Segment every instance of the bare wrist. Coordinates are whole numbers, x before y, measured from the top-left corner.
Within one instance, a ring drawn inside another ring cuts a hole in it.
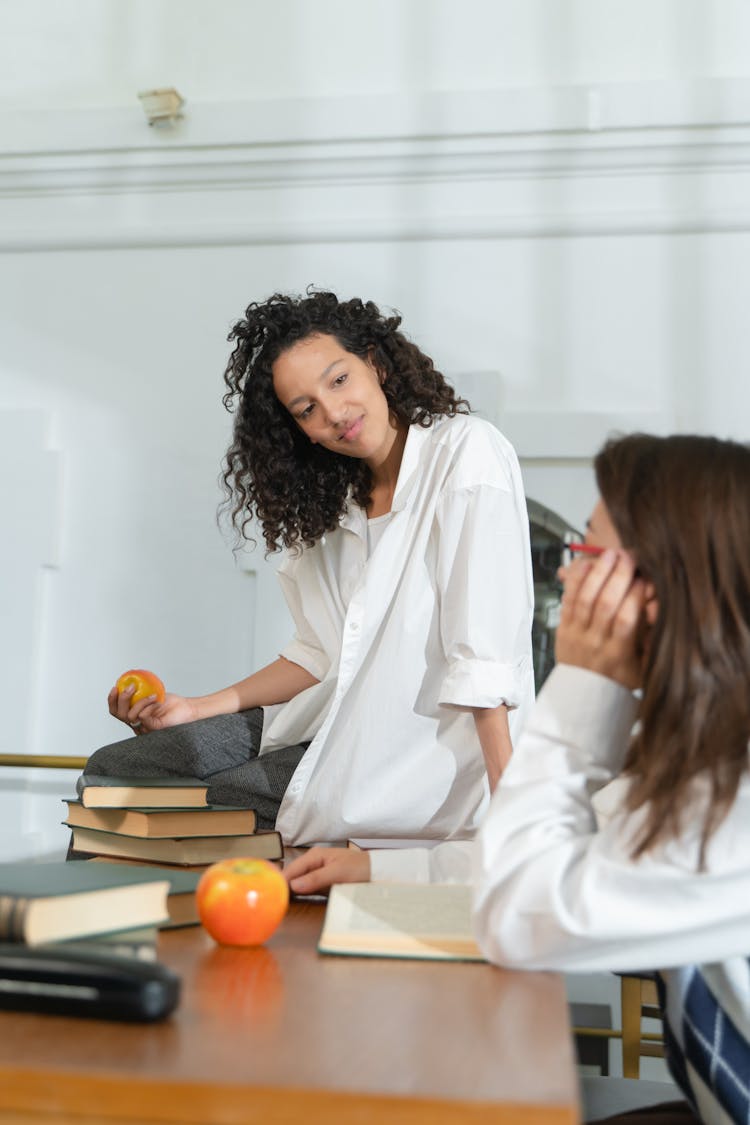
[[[193,709],[195,720],[211,718],[221,714],[234,713],[240,709],[235,703],[233,707],[229,693],[221,692],[203,696],[193,697],[189,701]]]

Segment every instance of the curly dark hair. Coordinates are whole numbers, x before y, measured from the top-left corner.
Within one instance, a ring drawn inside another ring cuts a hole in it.
[[[297,343],[315,335],[330,335],[347,351],[370,362],[384,378],[383,389],[392,416],[401,424],[429,427],[437,416],[471,412],[467,401],[459,397],[426,355],[399,330],[400,315],[385,316],[373,302],[355,298],[341,302],[333,292],[308,289],[305,297],[277,293],[262,302],[252,302],[227,337],[236,342],[223,377],[228,389],[222,400],[228,411],[236,410],[232,442],[225,457],[222,478],[227,497],[224,505],[240,538],[252,539],[246,529],[255,516],[261,524],[268,553],[291,547],[310,546],[338,525],[350,492],[356,504],[366,507],[372,486],[371,471],[363,460],[339,455],[311,442],[275,396],[271,367],[279,355]]]

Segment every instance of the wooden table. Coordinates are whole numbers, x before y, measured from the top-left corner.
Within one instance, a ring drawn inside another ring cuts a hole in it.
[[[318,956],[315,948],[325,908],[319,903],[294,903],[282,926],[264,948],[241,950],[218,947],[199,927],[168,931],[159,936],[159,958],[183,976],[183,995],[177,1013],[161,1024],[139,1025],[0,1011],[0,1122],[4,1125],[60,1125],[193,1122],[214,1125],[326,1125],[524,1123],[571,1123],[578,1120],[576,1075],[563,984],[555,975],[505,972],[486,965]]]

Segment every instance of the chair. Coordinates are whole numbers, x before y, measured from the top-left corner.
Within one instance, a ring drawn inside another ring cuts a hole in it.
[[[601,1076],[609,1076],[609,1039],[617,1034],[611,1027],[612,1021],[612,1010],[608,1004],[570,1003],[570,1017],[574,1032],[576,1052],[579,1066],[596,1067]]]
[[[603,1076],[609,1072],[603,1060],[608,1050],[608,1041],[613,1038],[622,1040],[622,1062],[623,1078],[640,1078],[640,1061],[642,1057],[663,1057],[663,1037],[660,1033],[643,1031],[642,1023],[643,1019],[661,1019],[654,977],[648,974],[618,974],[621,984],[621,1029],[603,1026],[601,1019],[591,1019],[578,1025],[578,1017],[584,1018],[600,1006],[573,1005],[571,1012],[574,1022],[573,1032],[575,1036],[579,1062],[596,1062]],[[598,1050],[594,1050],[592,1040],[596,1041]]]
[[[642,1057],[664,1057],[663,1034],[644,1031],[642,1025],[644,1019],[661,1019],[656,986],[653,976],[645,974],[621,974],[621,992],[623,1076],[629,1078],[638,1078],[640,1074],[640,1061]]]

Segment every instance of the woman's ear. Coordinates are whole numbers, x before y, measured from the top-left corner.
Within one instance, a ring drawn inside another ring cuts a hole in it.
[[[655,625],[659,610],[659,603],[656,596],[655,585],[651,582],[645,582],[645,592],[644,613],[647,623],[651,626]]]

